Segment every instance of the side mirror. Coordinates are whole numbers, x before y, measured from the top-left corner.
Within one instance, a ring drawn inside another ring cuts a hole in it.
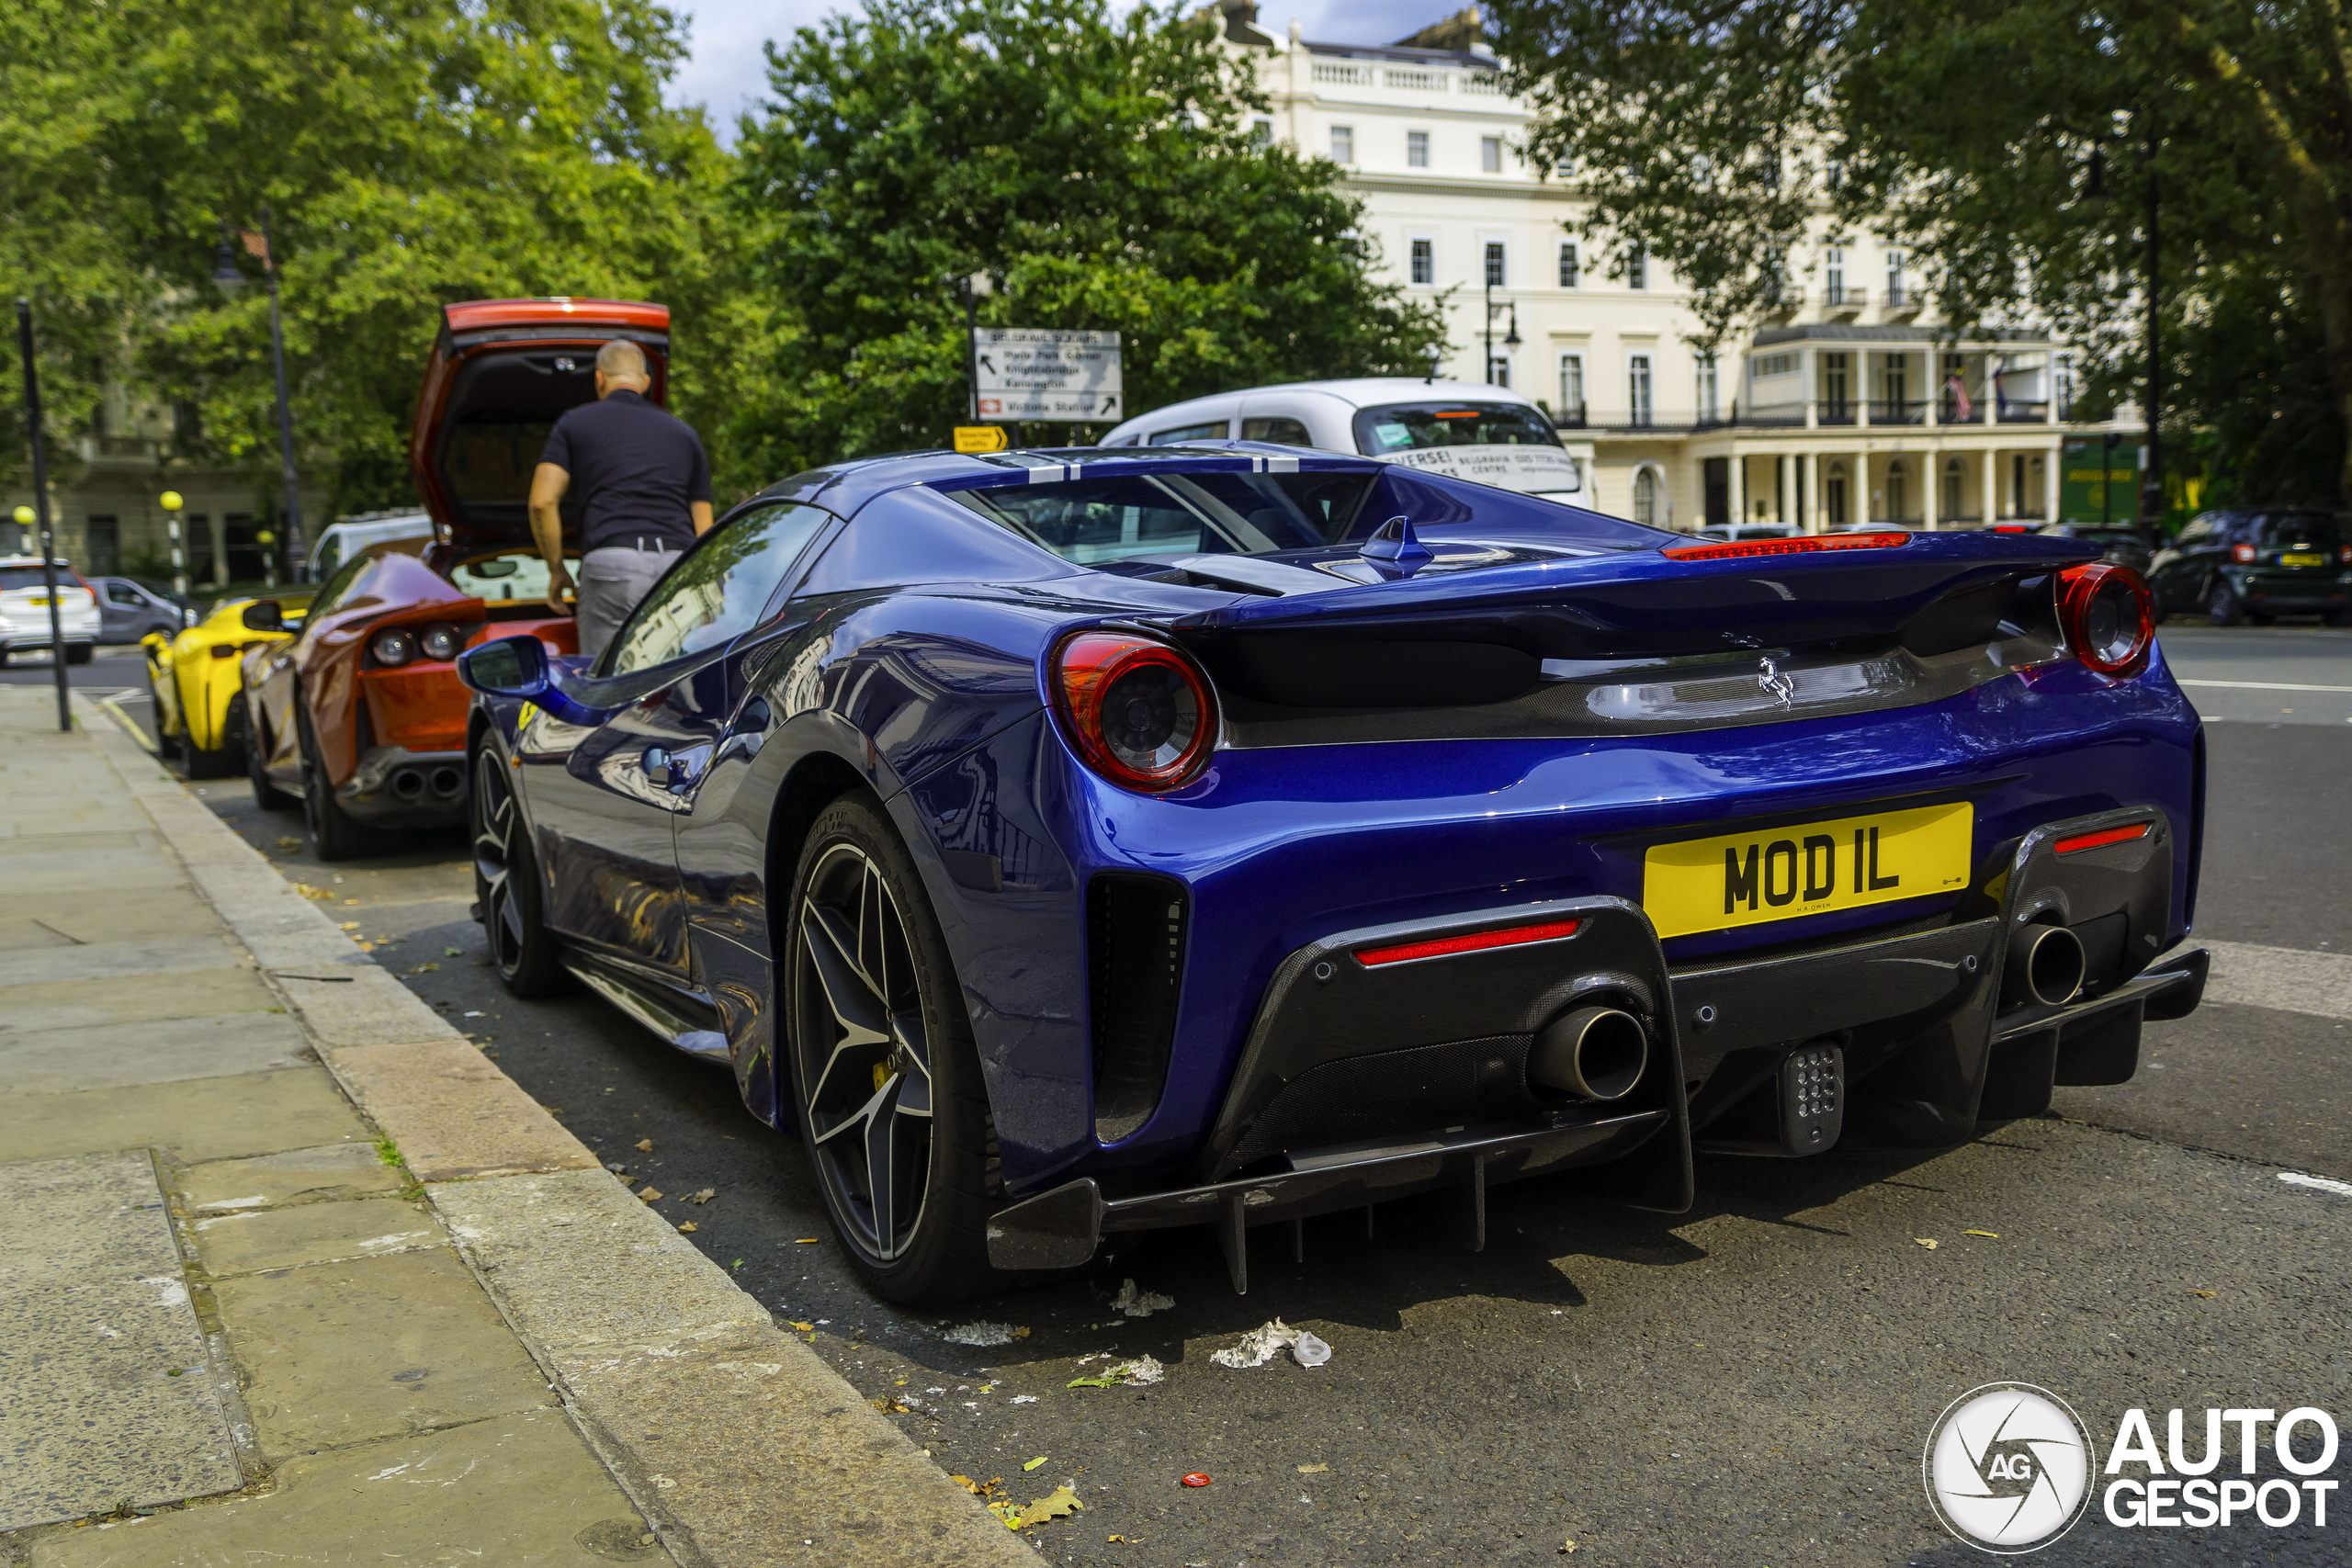
[[[241,615],[242,624],[248,629],[268,632],[276,632],[284,630],[284,620],[282,607],[277,601],[265,599],[256,601],[245,606]]]
[[[159,630],[151,632],[141,638],[141,646],[154,653],[161,654],[168,648],[171,639],[166,634]]]
[[[536,699],[547,692],[549,682],[545,645],[535,636],[525,635],[484,642],[462,653],[455,663],[459,681],[471,690],[488,694]]]

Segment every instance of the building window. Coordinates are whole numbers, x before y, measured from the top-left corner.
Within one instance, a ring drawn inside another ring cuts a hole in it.
[[[1825,509],[1828,524],[1832,528],[1845,525],[1848,522],[1848,479],[1846,468],[1842,462],[1832,463],[1826,474],[1823,486]]]
[[[1795,356],[1791,353],[1754,355],[1750,368],[1751,379],[1758,379],[1792,374],[1795,368]]]
[[[1410,263],[1410,281],[1417,285],[1430,285],[1434,283],[1434,241],[1428,238],[1414,238],[1409,241]]]
[[[1341,164],[1351,164],[1354,161],[1352,127],[1334,125],[1330,130],[1330,157],[1334,163]]]
[[[2013,517],[2023,517],[2029,515],[2026,507],[2027,485],[2027,459],[2022,456],[2015,456],[2012,460],[2012,479],[2009,515]]]
[[[1569,353],[1561,355],[1559,362],[1560,423],[1582,427],[1586,418],[1584,368],[1580,354]]]
[[[1714,355],[1706,355],[1695,360],[1695,384],[1698,419],[1712,423],[1718,419],[1719,382],[1718,361]]]
[[[1415,130],[1408,132],[1408,163],[1409,167],[1427,168],[1430,164],[1430,142],[1429,132]]]
[[[1637,244],[1632,248],[1628,254],[1625,265],[1625,280],[1628,288],[1634,289],[1645,289],[1647,285],[1647,264],[1645,248]]]
[[[1484,245],[1484,273],[1486,285],[1489,288],[1501,288],[1506,286],[1506,248],[1504,243],[1489,241]]]
[[[1488,359],[1487,383],[1499,388],[1508,389],[1510,385],[1510,360],[1505,356],[1498,353]]]
[[[1907,513],[1907,474],[1903,461],[1898,457],[1888,461],[1885,477],[1887,511],[1886,521],[1898,523],[1905,520]]]
[[[1886,257],[1886,290],[1885,302],[1890,307],[1904,307],[1908,301],[1905,275],[1905,254],[1899,251],[1890,251]]]
[[[1822,355],[1823,365],[1823,400],[1831,418],[1841,423],[1849,417],[1849,400],[1848,355],[1843,353],[1826,353]]]
[[[1655,469],[1645,467],[1637,471],[1634,484],[1634,521],[1641,525],[1657,527],[1658,483]]]
[[[1901,421],[1905,417],[1907,399],[1907,354],[1891,354],[1885,356],[1883,374],[1884,396],[1889,416],[1893,420]]]
[[[1645,354],[1635,354],[1628,358],[1629,424],[1645,429],[1654,423],[1654,414],[1651,357]]]
[[[1502,171],[1502,140],[1498,137],[1486,137],[1481,139],[1481,172],[1498,174]]]
[[[2071,404],[2075,392],[2075,356],[2072,351],[2058,351],[2052,354],[2052,397],[2056,404],[2053,416],[2061,422],[2071,420]]]
[[[1963,487],[1963,465],[1957,457],[1949,459],[1945,465],[1940,512],[1942,519],[1947,521],[1958,519],[1962,515]]]
[[[1273,140],[1274,125],[1271,118],[1259,118],[1251,122],[1250,141],[1253,144],[1262,147],[1271,145]]]
[[[112,515],[89,515],[85,520],[85,557],[89,571],[95,575],[113,575],[120,571],[120,541],[119,519]]]
[[[1563,243],[1559,248],[1559,287],[1566,288],[1578,288],[1579,267],[1577,246],[1573,243]]]
[[[1825,303],[1835,305],[1842,303],[1844,292],[1844,260],[1842,249],[1831,248],[1825,252]]]

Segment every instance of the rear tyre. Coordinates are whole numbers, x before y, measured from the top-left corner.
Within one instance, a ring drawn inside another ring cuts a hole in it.
[[[2207,611],[2211,623],[2217,626],[2235,626],[2245,624],[2246,613],[2243,600],[2226,580],[2217,579],[2209,591],[2207,601]]]
[[[90,663],[94,655],[94,644],[75,644],[67,646],[65,649],[65,662],[69,665],[85,665]]]
[[[376,847],[376,835],[345,811],[334,795],[333,786],[319,758],[315,737],[299,692],[294,704],[301,763],[304,813],[314,851],[322,862],[339,862],[368,853]]]
[[[181,751],[186,775],[191,779],[210,779],[231,777],[239,771],[240,757],[235,740],[236,732],[232,716],[224,716],[222,745],[217,748],[206,748],[196,743],[185,722],[186,716],[183,710],[183,734],[181,738]]]
[[[484,743],[475,753],[469,809],[477,904],[495,969],[509,994],[526,998],[551,996],[571,989],[572,981],[561,961],[562,950],[543,922],[539,877],[528,831],[495,748]]]
[[[274,811],[290,810],[302,804],[297,797],[278,788],[268,776],[266,764],[269,750],[254,716],[247,696],[242,694],[232,700],[232,709],[243,717],[240,728],[243,735],[248,777],[255,805],[261,809]]]
[[[180,748],[179,738],[167,728],[164,710],[156,692],[153,666],[146,672],[146,686],[150,705],[152,726],[157,740],[157,755],[168,760],[177,757]]]
[[[897,1303],[937,1303],[1007,1289],[1024,1280],[988,1263],[985,1225],[1002,1200],[994,1132],[963,1000],[949,954],[914,864],[877,801],[861,793],[842,797],[820,813],[806,841],[783,917],[779,960],[791,1066],[790,1089],[833,1226],[854,1266],[876,1294]]]
[[[2324,616],[2325,624],[2333,627],[2340,627],[2352,626],[2352,608],[2332,610]]]

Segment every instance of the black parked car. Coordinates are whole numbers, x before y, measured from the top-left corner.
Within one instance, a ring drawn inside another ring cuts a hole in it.
[[[2352,625],[2352,549],[2346,547],[2337,517],[2322,511],[2277,508],[2207,512],[2194,518],[2169,547],[2156,554],[2146,574],[2163,614],[2204,613],[2215,625],[2266,624],[2280,614],[2320,615],[2333,625]]]
[[[151,632],[160,631],[172,637],[196,621],[192,607],[161,589],[126,577],[98,577],[88,580],[97,600],[101,618],[100,645],[129,645],[138,643]]]
[[[2081,539],[2099,545],[2104,553],[2102,558],[2110,563],[2128,567],[2144,575],[2149,569],[2153,553],[2139,532],[2132,527],[2062,522],[2047,525],[2039,531],[2045,536]]]

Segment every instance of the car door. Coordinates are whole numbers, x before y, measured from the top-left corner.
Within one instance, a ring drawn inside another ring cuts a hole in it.
[[[150,611],[143,596],[134,584],[117,579],[100,579],[96,581],[101,622],[99,641],[107,646],[134,641],[149,629]]]
[[[566,747],[542,746],[537,733],[522,753],[521,781],[552,890],[548,923],[569,937],[651,969],[670,984],[687,984],[692,969],[676,859],[673,818],[691,808],[692,787],[708,773],[741,700],[727,649],[769,609],[796,558],[830,515],[792,502],[752,505],[715,528],[665,574],[629,616],[589,679],[574,687],[583,700],[602,708],[605,695],[618,699],[603,723],[580,728]]]

